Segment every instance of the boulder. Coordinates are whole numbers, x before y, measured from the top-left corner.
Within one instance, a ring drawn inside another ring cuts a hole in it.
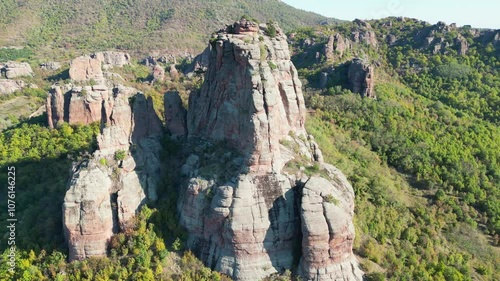
[[[23,89],[27,85],[22,81],[18,80],[4,79],[0,79],[0,94],[10,94]]]
[[[88,56],[83,56],[73,59],[70,64],[69,75],[71,79],[77,82],[83,82],[92,80],[96,81],[100,81],[103,79],[102,64],[101,60],[95,56],[90,56],[86,55]]]
[[[40,66],[42,70],[53,71],[60,69],[62,65],[58,62],[47,62],[40,64]]]
[[[94,54],[93,56],[99,60],[101,61],[103,69],[110,69],[114,67],[122,67],[130,64],[130,55],[127,53],[110,51],[107,51],[103,52],[99,52]]]
[[[164,81],[165,77],[165,71],[163,67],[159,65],[154,65],[153,68],[153,77],[154,81]]]
[[[8,79],[12,79],[20,77],[29,76],[33,76],[33,72],[31,67],[28,63],[22,62],[17,62],[9,61],[0,69],[2,73],[4,73],[6,78]]]

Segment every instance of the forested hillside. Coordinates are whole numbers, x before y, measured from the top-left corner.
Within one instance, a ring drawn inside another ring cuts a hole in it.
[[[433,26],[419,21],[391,18],[367,23],[356,23],[302,30],[294,34],[296,51],[295,61],[307,82],[306,89],[308,105],[315,111],[309,124],[323,147],[331,144],[328,154],[333,162],[349,175],[357,194],[359,254],[366,258],[367,271],[373,280],[387,278],[397,280],[494,280],[498,274],[500,217],[500,131],[498,115],[500,100],[499,46],[488,32],[480,37],[475,30],[439,24]],[[355,57],[362,58],[375,66],[375,92],[378,99],[364,98],[351,92],[342,73],[345,63]],[[353,32],[367,27],[376,33],[377,45],[355,44],[342,55],[337,52],[334,58],[317,59],[308,54],[322,52],[331,34],[340,34],[348,39]],[[438,38],[442,35],[446,48],[438,51],[420,42],[418,37],[429,33]],[[461,55],[455,40],[459,36],[467,41],[468,51]],[[330,78],[324,89],[320,89],[321,77],[326,72]],[[306,40],[319,42],[311,46],[303,46]]]
[[[171,0],[136,1],[122,0],[86,1],[36,0],[23,1],[17,0],[6,0],[0,2],[0,46],[28,46],[37,53],[59,59],[68,50],[79,50],[78,53],[101,50],[109,48],[127,50],[144,54],[154,50],[166,50],[174,53],[188,51],[194,54],[203,50],[211,33],[231,22],[236,17],[245,14],[264,22],[270,20],[277,21],[286,30],[305,25],[314,25],[327,20],[325,17],[293,8],[278,0],[254,0],[248,1],[210,0],[206,1],[192,0],[187,1]]]

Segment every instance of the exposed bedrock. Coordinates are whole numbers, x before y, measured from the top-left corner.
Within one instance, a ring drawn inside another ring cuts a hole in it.
[[[362,280],[362,274],[352,250],[354,235],[353,219],[354,195],[352,188],[342,173],[332,166],[322,163],[323,157],[313,138],[308,136],[304,127],[306,111],[297,71],[291,62],[286,37],[277,26],[275,37],[269,37],[267,25],[260,25],[257,31],[252,28],[256,25],[239,22],[219,32],[212,44],[205,81],[200,92],[190,96],[187,118],[188,137],[193,144],[193,152],[180,171],[185,178],[178,205],[181,223],[189,231],[188,245],[206,265],[237,280],[259,280],[272,274],[290,269],[298,273],[307,280]],[[323,176],[310,177],[287,163],[297,162],[304,166],[316,163]],[[241,32],[241,25],[249,27]],[[317,223],[321,224],[317,230],[313,226]]]

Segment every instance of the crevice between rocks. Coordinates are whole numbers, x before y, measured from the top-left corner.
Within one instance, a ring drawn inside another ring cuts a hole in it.
[[[112,230],[113,234],[116,234],[120,232],[121,231],[120,226],[118,212],[118,194],[117,192],[115,193],[111,193],[110,195],[110,199],[112,214],[112,218],[113,226]]]

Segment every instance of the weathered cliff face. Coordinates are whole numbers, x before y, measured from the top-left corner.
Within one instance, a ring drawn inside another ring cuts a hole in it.
[[[354,59],[349,66],[348,71],[348,81],[352,92],[360,94],[364,97],[376,98],[374,87],[375,81],[374,66],[367,63],[360,59]]]
[[[125,53],[106,51],[83,56],[73,59],[70,64],[69,74],[71,79],[78,82],[83,82],[92,80],[97,82],[98,84],[102,84],[104,76],[103,70],[111,69],[114,67],[121,67],[130,64],[130,55]]]
[[[238,280],[258,280],[277,272],[297,268],[302,276],[308,280],[362,280],[362,275],[352,251],[354,232],[352,223],[354,195],[352,188],[340,171],[322,162],[321,152],[312,138],[308,138],[304,127],[305,109],[300,82],[290,58],[286,38],[278,27],[275,38],[268,37],[264,24],[254,31],[255,25],[239,22],[219,33],[212,45],[209,64],[201,91],[191,95],[187,117],[188,135],[194,147],[182,170],[185,180],[178,205],[181,222],[189,232],[188,245],[207,265]],[[284,166],[291,161],[297,161],[309,166],[315,159],[328,176],[309,178],[302,171]],[[312,227],[321,222],[321,228]],[[243,30],[237,26],[249,26]],[[330,195],[338,199],[331,201]]]
[[[262,31],[251,33],[247,31],[243,34],[238,33],[232,34],[220,33],[211,53],[211,63],[208,69],[202,89],[199,93],[192,95],[189,102],[188,121],[188,128],[190,136],[201,136],[217,141],[225,140],[239,149],[249,160],[249,167],[253,170],[261,170],[265,172],[282,168],[284,164],[280,157],[279,140],[292,131],[298,135],[304,134],[305,108],[301,88],[301,83],[298,78],[296,69],[291,62],[286,38],[280,29],[274,39],[264,35],[264,27],[260,27]]]
[[[175,137],[182,137],[187,135],[187,123],[186,125],[187,112],[182,103],[182,100],[177,92],[168,92],[164,95],[165,119],[166,129],[168,133]]]
[[[54,86],[47,99],[48,124],[53,127],[61,122],[89,124],[93,122],[100,122],[101,134],[97,137],[98,149],[90,158],[74,165],[63,205],[63,223],[65,236],[69,244],[69,260],[82,259],[93,256],[101,256],[106,254],[107,244],[112,235],[127,227],[130,221],[146,201],[155,201],[157,197],[156,190],[160,177],[160,167],[159,154],[161,147],[159,139],[163,133],[163,124],[155,113],[151,99],[147,99],[143,94],[132,88],[116,85],[99,76],[102,62],[108,65],[121,66],[124,62],[120,56],[112,53],[107,58],[104,51],[101,58],[81,57],[72,61],[70,72],[83,83],[98,76],[100,84],[91,86],[75,86],[71,84],[60,86]],[[117,157],[117,152],[123,153],[126,157]]]
[[[98,137],[98,149],[91,158],[84,161],[74,168],[64,201],[63,210],[63,218],[64,230],[69,246],[69,260],[82,259],[93,256],[101,256],[106,254],[107,242],[113,234],[126,227],[130,220],[147,200],[156,201],[156,188],[160,178],[160,166],[158,155],[161,149],[158,139],[162,130],[162,124],[158,117],[153,116],[154,112],[151,101],[146,99],[143,94],[132,93],[126,88],[118,88],[112,98],[108,120],[102,129],[102,133]],[[114,154],[118,151],[124,151],[126,155],[123,160],[117,159]],[[129,106],[129,97],[134,99],[133,107]],[[130,145],[134,145],[134,151],[129,153]]]

